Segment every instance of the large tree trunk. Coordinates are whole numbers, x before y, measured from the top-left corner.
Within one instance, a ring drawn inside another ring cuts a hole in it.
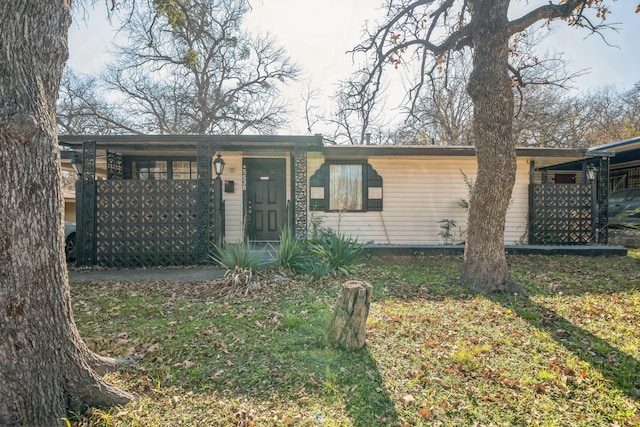
[[[0,338],[0,426],[45,426],[60,425],[68,410],[82,411],[86,406],[122,404],[132,397],[107,384],[99,377],[99,373],[115,366],[115,361],[92,354],[81,340],[73,320],[64,251],[61,175],[56,130],[55,107],[62,70],[67,57],[67,34],[70,23],[70,0],[12,0],[0,2],[0,209],[2,216],[0,223]]]
[[[504,248],[504,230],[507,210],[515,181],[516,171],[516,154],[512,134],[514,104],[510,78],[507,71],[508,55],[507,13],[509,0],[470,0],[472,22],[483,24],[474,26],[472,35],[474,52],[473,70],[469,78],[468,91],[473,103],[473,134],[477,156],[478,172],[470,202],[468,228],[462,280],[466,286],[483,293],[511,291],[515,286],[508,269]]]

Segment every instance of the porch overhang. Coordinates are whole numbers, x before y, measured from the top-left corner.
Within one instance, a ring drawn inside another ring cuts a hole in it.
[[[322,149],[323,139],[321,135],[307,136],[281,135],[59,135],[59,145],[75,151],[81,150],[84,142],[91,141],[96,143],[96,149],[116,152],[122,155],[169,156],[196,156],[198,143],[205,142],[215,144],[220,150],[247,151],[281,150],[292,151],[296,146],[303,145],[310,151],[318,151]]]
[[[351,158],[388,157],[407,156],[420,158],[425,157],[472,157],[477,154],[474,146],[440,146],[378,145],[374,146],[350,145],[348,146],[326,146],[321,150],[327,159],[336,158],[342,159]],[[577,148],[568,148],[516,147],[516,155],[520,158],[526,158],[534,162],[537,168],[541,168],[585,159],[585,149]]]
[[[296,149],[301,147],[307,151],[320,151],[323,146],[323,139],[321,135],[306,136],[290,135],[59,135],[59,144],[61,148],[61,158],[63,170],[72,171],[70,160],[75,153],[81,153],[85,142],[95,143],[97,160],[96,171],[99,176],[106,176],[106,162],[107,152],[117,153],[122,156],[149,157],[197,157],[197,148],[199,143],[210,143],[220,151],[238,151],[259,153],[266,152],[285,152],[292,153]]]

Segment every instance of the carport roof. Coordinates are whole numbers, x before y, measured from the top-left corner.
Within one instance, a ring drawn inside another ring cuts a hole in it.
[[[607,156],[612,157],[610,161],[613,164],[620,164],[640,160],[640,137],[636,137],[593,147],[586,151],[586,155],[591,156]]]
[[[633,138],[617,141],[592,147],[586,150],[585,154],[586,158],[609,157],[611,166],[619,166],[631,162],[640,160],[640,137]],[[552,170],[581,170],[584,166],[582,161],[572,162],[549,167]]]
[[[88,141],[95,142],[97,150],[107,150],[126,155],[167,156],[185,156],[196,154],[198,142],[210,142],[216,145],[217,150],[292,150],[295,146],[300,144],[304,145],[310,150],[320,150],[323,144],[321,135],[308,136],[280,135],[59,135],[59,145],[81,152],[83,143]]]
[[[409,156],[414,157],[475,156],[475,148],[471,146],[364,145],[323,145],[323,135],[150,135],[59,135],[60,146],[67,148],[63,153],[63,158],[70,158],[74,153],[68,150],[81,151],[83,143],[87,141],[96,142],[97,150],[103,155],[106,150],[129,156],[161,156],[174,157],[195,155],[199,141],[210,142],[216,145],[216,150],[225,151],[252,151],[275,150],[292,151],[295,146],[302,145],[312,151],[320,151],[328,158],[349,158]],[[525,157],[533,160],[538,168],[585,160],[585,150],[573,148],[557,148],[517,147],[516,152],[518,157]]]

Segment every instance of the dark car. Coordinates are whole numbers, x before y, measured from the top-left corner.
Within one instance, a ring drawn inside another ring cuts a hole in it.
[[[65,254],[67,262],[75,261],[76,257],[76,224],[71,222],[65,222]]]
[[[640,188],[634,189],[626,189],[618,191],[610,195],[608,201],[608,218],[609,226],[622,226],[631,224],[636,225],[640,225]]]

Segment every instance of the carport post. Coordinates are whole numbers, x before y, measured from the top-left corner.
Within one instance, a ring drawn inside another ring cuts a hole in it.
[[[599,162],[597,180],[598,217],[597,228],[598,234],[597,239],[597,243],[602,244],[607,244],[608,240],[608,205],[609,183],[609,168],[610,162],[608,156],[603,156],[599,158]]]
[[[82,157],[82,167],[83,171],[76,185],[76,263],[77,266],[92,266],[95,264],[96,242],[96,185],[95,181],[96,171],[96,142],[92,141],[83,142]]]
[[[223,243],[222,211],[223,207],[222,192],[222,184],[221,175],[223,172],[225,163],[219,152],[217,158],[213,161],[214,169],[216,176],[213,183],[214,201],[214,238],[215,244],[219,247],[221,247]]]

